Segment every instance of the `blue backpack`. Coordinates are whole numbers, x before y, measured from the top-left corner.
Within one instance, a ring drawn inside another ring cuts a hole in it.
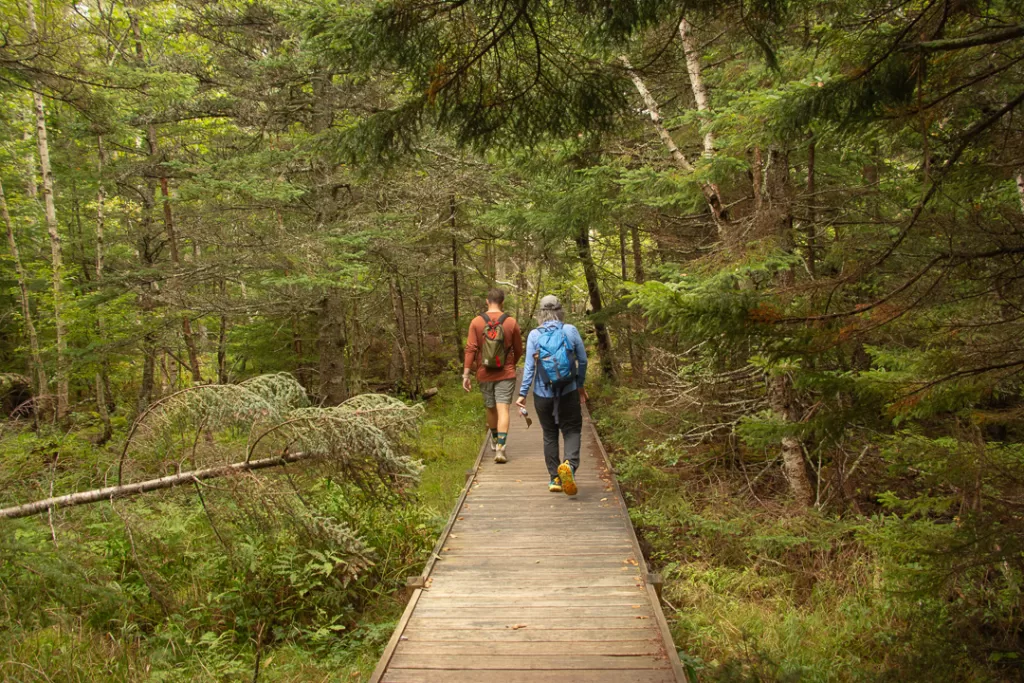
[[[561,326],[540,328],[540,334],[537,341],[537,365],[540,378],[556,395],[576,380],[577,366],[575,354]]]

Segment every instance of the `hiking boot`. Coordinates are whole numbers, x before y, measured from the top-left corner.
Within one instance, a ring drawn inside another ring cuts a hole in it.
[[[549,492],[559,493],[563,491],[560,481],[559,477],[555,477],[550,481],[549,486]]]
[[[577,487],[574,478],[574,469],[569,461],[565,461],[558,467],[559,478],[561,482],[561,489],[566,495],[573,496],[577,495]]]
[[[494,462],[498,464],[503,464],[507,462],[505,454],[505,445],[501,444],[496,444],[494,452]]]

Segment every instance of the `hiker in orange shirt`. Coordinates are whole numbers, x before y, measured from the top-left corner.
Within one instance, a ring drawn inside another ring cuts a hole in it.
[[[469,327],[464,360],[463,387],[468,393],[471,389],[470,373],[474,367],[484,398],[488,426],[491,432],[491,442],[496,464],[507,462],[505,451],[509,422],[510,406],[515,388],[516,374],[516,365],[523,354],[523,347],[520,327],[514,318],[503,312],[504,290],[494,288],[487,293],[487,311],[474,318]]]

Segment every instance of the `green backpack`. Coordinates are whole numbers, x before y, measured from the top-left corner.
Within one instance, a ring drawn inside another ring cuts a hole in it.
[[[500,370],[506,365],[507,356],[503,324],[506,319],[511,317],[507,314],[502,314],[496,321],[492,321],[486,313],[481,313],[480,317],[484,319],[485,325],[481,350],[482,360],[482,365],[489,370]]]

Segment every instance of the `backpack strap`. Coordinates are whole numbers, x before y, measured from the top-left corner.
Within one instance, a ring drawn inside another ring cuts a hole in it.
[[[495,328],[500,326],[511,316],[507,313],[503,313],[496,321],[492,321],[486,312],[482,312],[478,316],[483,319],[485,323],[485,329],[489,327]]]

